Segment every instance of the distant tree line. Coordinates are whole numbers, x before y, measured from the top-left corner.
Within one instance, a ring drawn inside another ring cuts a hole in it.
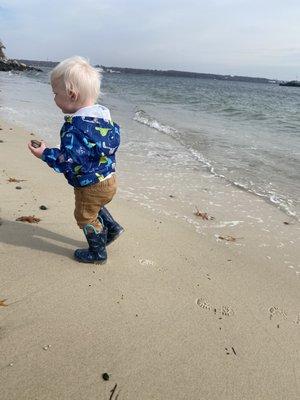
[[[116,67],[109,67],[101,65],[94,66],[100,68],[105,72],[112,73],[110,72],[115,72],[131,74],[151,75],[160,76],[185,77],[193,78],[218,80],[239,81],[245,82],[264,83],[274,83],[277,81],[264,78],[243,76],[233,75],[228,75],[205,73],[201,73],[184,71],[170,70],[144,69]],[[28,65],[43,67],[48,67],[53,68],[59,63],[52,61],[25,60],[24,60],[17,60]]]

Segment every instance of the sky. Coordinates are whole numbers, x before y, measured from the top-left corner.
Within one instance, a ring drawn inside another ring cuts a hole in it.
[[[300,79],[300,0],[114,0],[0,0],[0,38],[6,46],[6,55],[10,58],[59,61],[73,55],[85,56],[94,64],[125,67],[157,69],[172,69],[186,71],[265,77],[279,79]]]

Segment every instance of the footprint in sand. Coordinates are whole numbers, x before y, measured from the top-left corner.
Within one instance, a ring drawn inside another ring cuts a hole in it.
[[[203,298],[199,298],[196,300],[196,304],[202,308],[210,311],[211,309],[212,311],[213,306],[204,299]]]
[[[208,302],[206,299],[202,298],[198,298],[196,301],[196,304],[203,309],[206,310],[214,312],[214,314],[218,314],[222,316],[232,316],[234,315],[234,311],[232,307],[229,305],[224,305],[218,306],[220,305],[214,305]]]
[[[221,306],[221,309],[222,315],[227,316],[232,316],[234,313],[233,308],[232,310],[231,306],[225,305],[226,306]]]
[[[281,317],[285,319],[287,319],[287,313],[283,310],[278,307],[274,306],[273,306],[269,308],[269,316],[271,321],[274,317]]]
[[[142,265],[153,265],[155,264],[154,261],[147,259],[139,259],[139,263]]]
[[[289,318],[286,311],[276,306],[272,306],[268,309],[269,313],[269,316],[270,320],[274,322],[277,326],[278,329],[280,327],[279,323],[281,319],[282,324],[285,320],[286,321],[295,325],[299,327],[300,327],[300,313],[299,313],[294,316],[289,313]]]
[[[300,325],[300,314],[298,314],[298,315],[294,321],[292,322],[295,324]]]

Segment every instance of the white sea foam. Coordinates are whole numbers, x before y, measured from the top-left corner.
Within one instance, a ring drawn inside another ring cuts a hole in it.
[[[243,183],[239,181],[230,179],[230,177],[216,171],[216,168],[213,163],[197,150],[186,144],[184,140],[184,136],[180,134],[180,132],[173,127],[161,123],[154,118],[150,116],[143,110],[139,110],[135,112],[134,120],[148,126],[173,138],[185,147],[196,160],[209,171],[211,175],[220,178],[241,189],[264,199],[270,203],[275,205],[289,216],[294,217],[298,220],[293,201],[284,195],[279,195],[265,188],[257,188],[251,178],[248,183]],[[272,182],[268,185],[272,186]]]

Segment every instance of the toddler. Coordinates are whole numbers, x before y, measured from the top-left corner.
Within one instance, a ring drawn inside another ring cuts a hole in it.
[[[81,262],[104,264],[107,258],[106,246],[118,237],[124,230],[113,218],[104,206],[111,201],[116,192],[117,187],[115,171],[115,155],[120,143],[120,127],[111,120],[110,112],[107,108],[96,103],[100,90],[100,74],[84,58],[76,56],[67,59],[58,64],[51,72],[51,84],[55,96],[54,101],[64,114],[68,114],[60,132],[61,143],[60,148],[48,148],[43,141],[37,149],[32,142],[28,144],[29,149],[36,157],[40,158],[56,171],[63,173],[69,184],[74,187],[75,201],[75,208],[74,215],[78,225],[84,231],[89,247],[88,249],[77,249],[74,254],[75,259]]]

